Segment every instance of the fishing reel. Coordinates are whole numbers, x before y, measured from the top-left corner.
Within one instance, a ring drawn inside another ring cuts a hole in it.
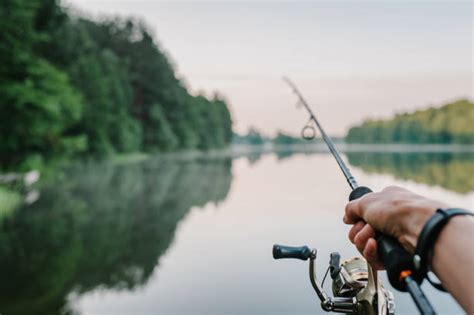
[[[330,253],[330,259],[328,268],[321,284],[317,280],[315,263],[317,255],[317,249],[311,249],[307,246],[298,247],[294,247],[279,245],[273,245],[273,255],[274,259],[299,259],[305,261],[309,259],[309,275],[312,286],[321,302],[321,306],[324,311],[349,314],[392,315],[395,311],[395,306],[393,294],[388,290],[386,290],[378,279],[376,274],[363,258],[358,257],[354,257],[341,263],[340,254],[336,252]],[[323,284],[329,272],[332,282],[332,289],[333,297],[331,297],[324,291]]]

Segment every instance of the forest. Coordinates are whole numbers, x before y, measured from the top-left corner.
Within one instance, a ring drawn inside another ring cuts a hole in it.
[[[398,114],[393,119],[385,120],[367,120],[360,125],[351,128],[346,137],[346,141],[350,143],[415,143],[460,144],[474,144],[474,102],[467,100],[459,100],[437,108],[433,107],[425,110],[421,110],[411,113]]]
[[[140,19],[115,17],[98,21],[72,14],[56,0],[3,0],[0,5],[0,61],[0,165],[0,169],[18,169],[22,170],[40,167],[50,160],[83,156],[103,157],[119,153],[140,152],[161,152],[190,149],[205,150],[227,146],[232,138],[232,121],[225,98],[216,93],[211,97],[191,94],[185,84],[177,76],[170,58],[161,49],[149,28]]]

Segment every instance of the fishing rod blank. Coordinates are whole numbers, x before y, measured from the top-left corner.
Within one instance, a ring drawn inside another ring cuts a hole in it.
[[[379,233],[375,237],[377,244],[377,249],[381,260],[386,268],[389,280],[392,286],[398,290],[404,292],[408,291],[412,297],[419,310],[423,314],[436,314],[433,308],[418,284],[422,282],[423,278],[415,277],[413,275],[414,268],[412,255],[401,246],[395,239]],[[285,77],[282,79],[291,87],[293,91],[298,97],[300,105],[301,103],[310,115],[310,121],[313,121],[320,132],[323,140],[325,142],[340,168],[352,190],[349,196],[350,201],[357,199],[372,191],[370,188],[359,185],[351,173],[331,139],[324,130],[310,107],[294,83],[289,78]]]
[[[283,80],[291,87],[294,92],[298,97],[300,102],[306,109],[310,115],[310,119],[314,122],[319,130],[324,141],[327,145],[332,154],[336,160],[347,181],[351,188],[351,189],[355,189],[359,186],[355,179],[352,175],[349,169],[342,159],[337,149],[334,145],[330,137],[327,135],[311,109],[306,101],[294,83],[288,78],[284,76]]]

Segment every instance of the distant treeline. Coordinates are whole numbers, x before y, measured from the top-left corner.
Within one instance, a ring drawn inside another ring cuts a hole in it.
[[[240,145],[262,145],[271,141],[272,140],[268,137],[262,134],[259,130],[254,127],[250,127],[247,132],[246,134],[239,134],[235,133],[233,136],[233,141],[232,139],[233,144]]]
[[[180,149],[206,149],[223,147],[232,140],[232,121],[226,102],[217,94],[211,98],[190,95],[183,83],[177,78],[171,62],[156,43],[147,27],[139,20],[118,18],[100,21],[74,16],[61,7],[57,0],[3,0],[0,6],[0,168],[17,167],[21,165],[36,165],[51,157],[82,154],[107,155],[119,152],[148,151],[166,151]]]
[[[295,136],[280,130],[276,132],[278,133],[273,137],[269,137],[262,134],[259,130],[254,127],[250,127],[246,134],[234,134],[233,140],[233,144],[242,145],[262,145],[267,143],[269,144],[286,146],[284,145],[310,144],[323,143],[322,138],[318,136],[318,134],[315,130],[315,138],[311,139],[306,139],[302,137],[302,135]],[[343,142],[344,138],[331,136],[331,139],[335,142]]]
[[[353,127],[350,129],[346,137],[346,141],[352,143],[433,143],[474,144],[474,103],[467,100],[460,100],[453,103],[447,104],[439,108],[431,108],[414,112],[409,114],[400,114],[389,120],[368,120],[359,126]]]

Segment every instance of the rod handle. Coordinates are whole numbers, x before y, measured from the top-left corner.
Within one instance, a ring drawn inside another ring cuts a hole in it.
[[[406,284],[401,276],[402,272],[415,270],[414,268],[412,255],[407,251],[393,238],[377,232],[375,239],[377,243],[377,250],[381,261],[386,269],[390,284],[397,290],[405,292],[406,290]],[[351,201],[357,199],[373,191],[370,188],[363,186],[359,186],[350,193],[349,200]],[[414,279],[421,283],[420,279]]]
[[[285,259],[290,258],[295,259],[306,260],[311,257],[311,253],[312,253],[311,249],[307,246],[295,247],[280,245],[276,244],[274,245],[273,246],[273,252],[272,250],[274,260],[275,259]]]
[[[360,186],[351,191],[351,192],[349,196],[349,201],[352,201],[360,198],[368,193],[374,192],[369,188],[364,186]]]
[[[385,267],[390,284],[396,289],[403,292],[407,292],[406,283],[402,275],[407,272],[411,273],[415,270],[413,262],[413,256],[399,244],[397,240],[381,233],[377,233],[375,238],[377,242],[377,248],[379,256]],[[420,283],[419,279],[414,279]]]

